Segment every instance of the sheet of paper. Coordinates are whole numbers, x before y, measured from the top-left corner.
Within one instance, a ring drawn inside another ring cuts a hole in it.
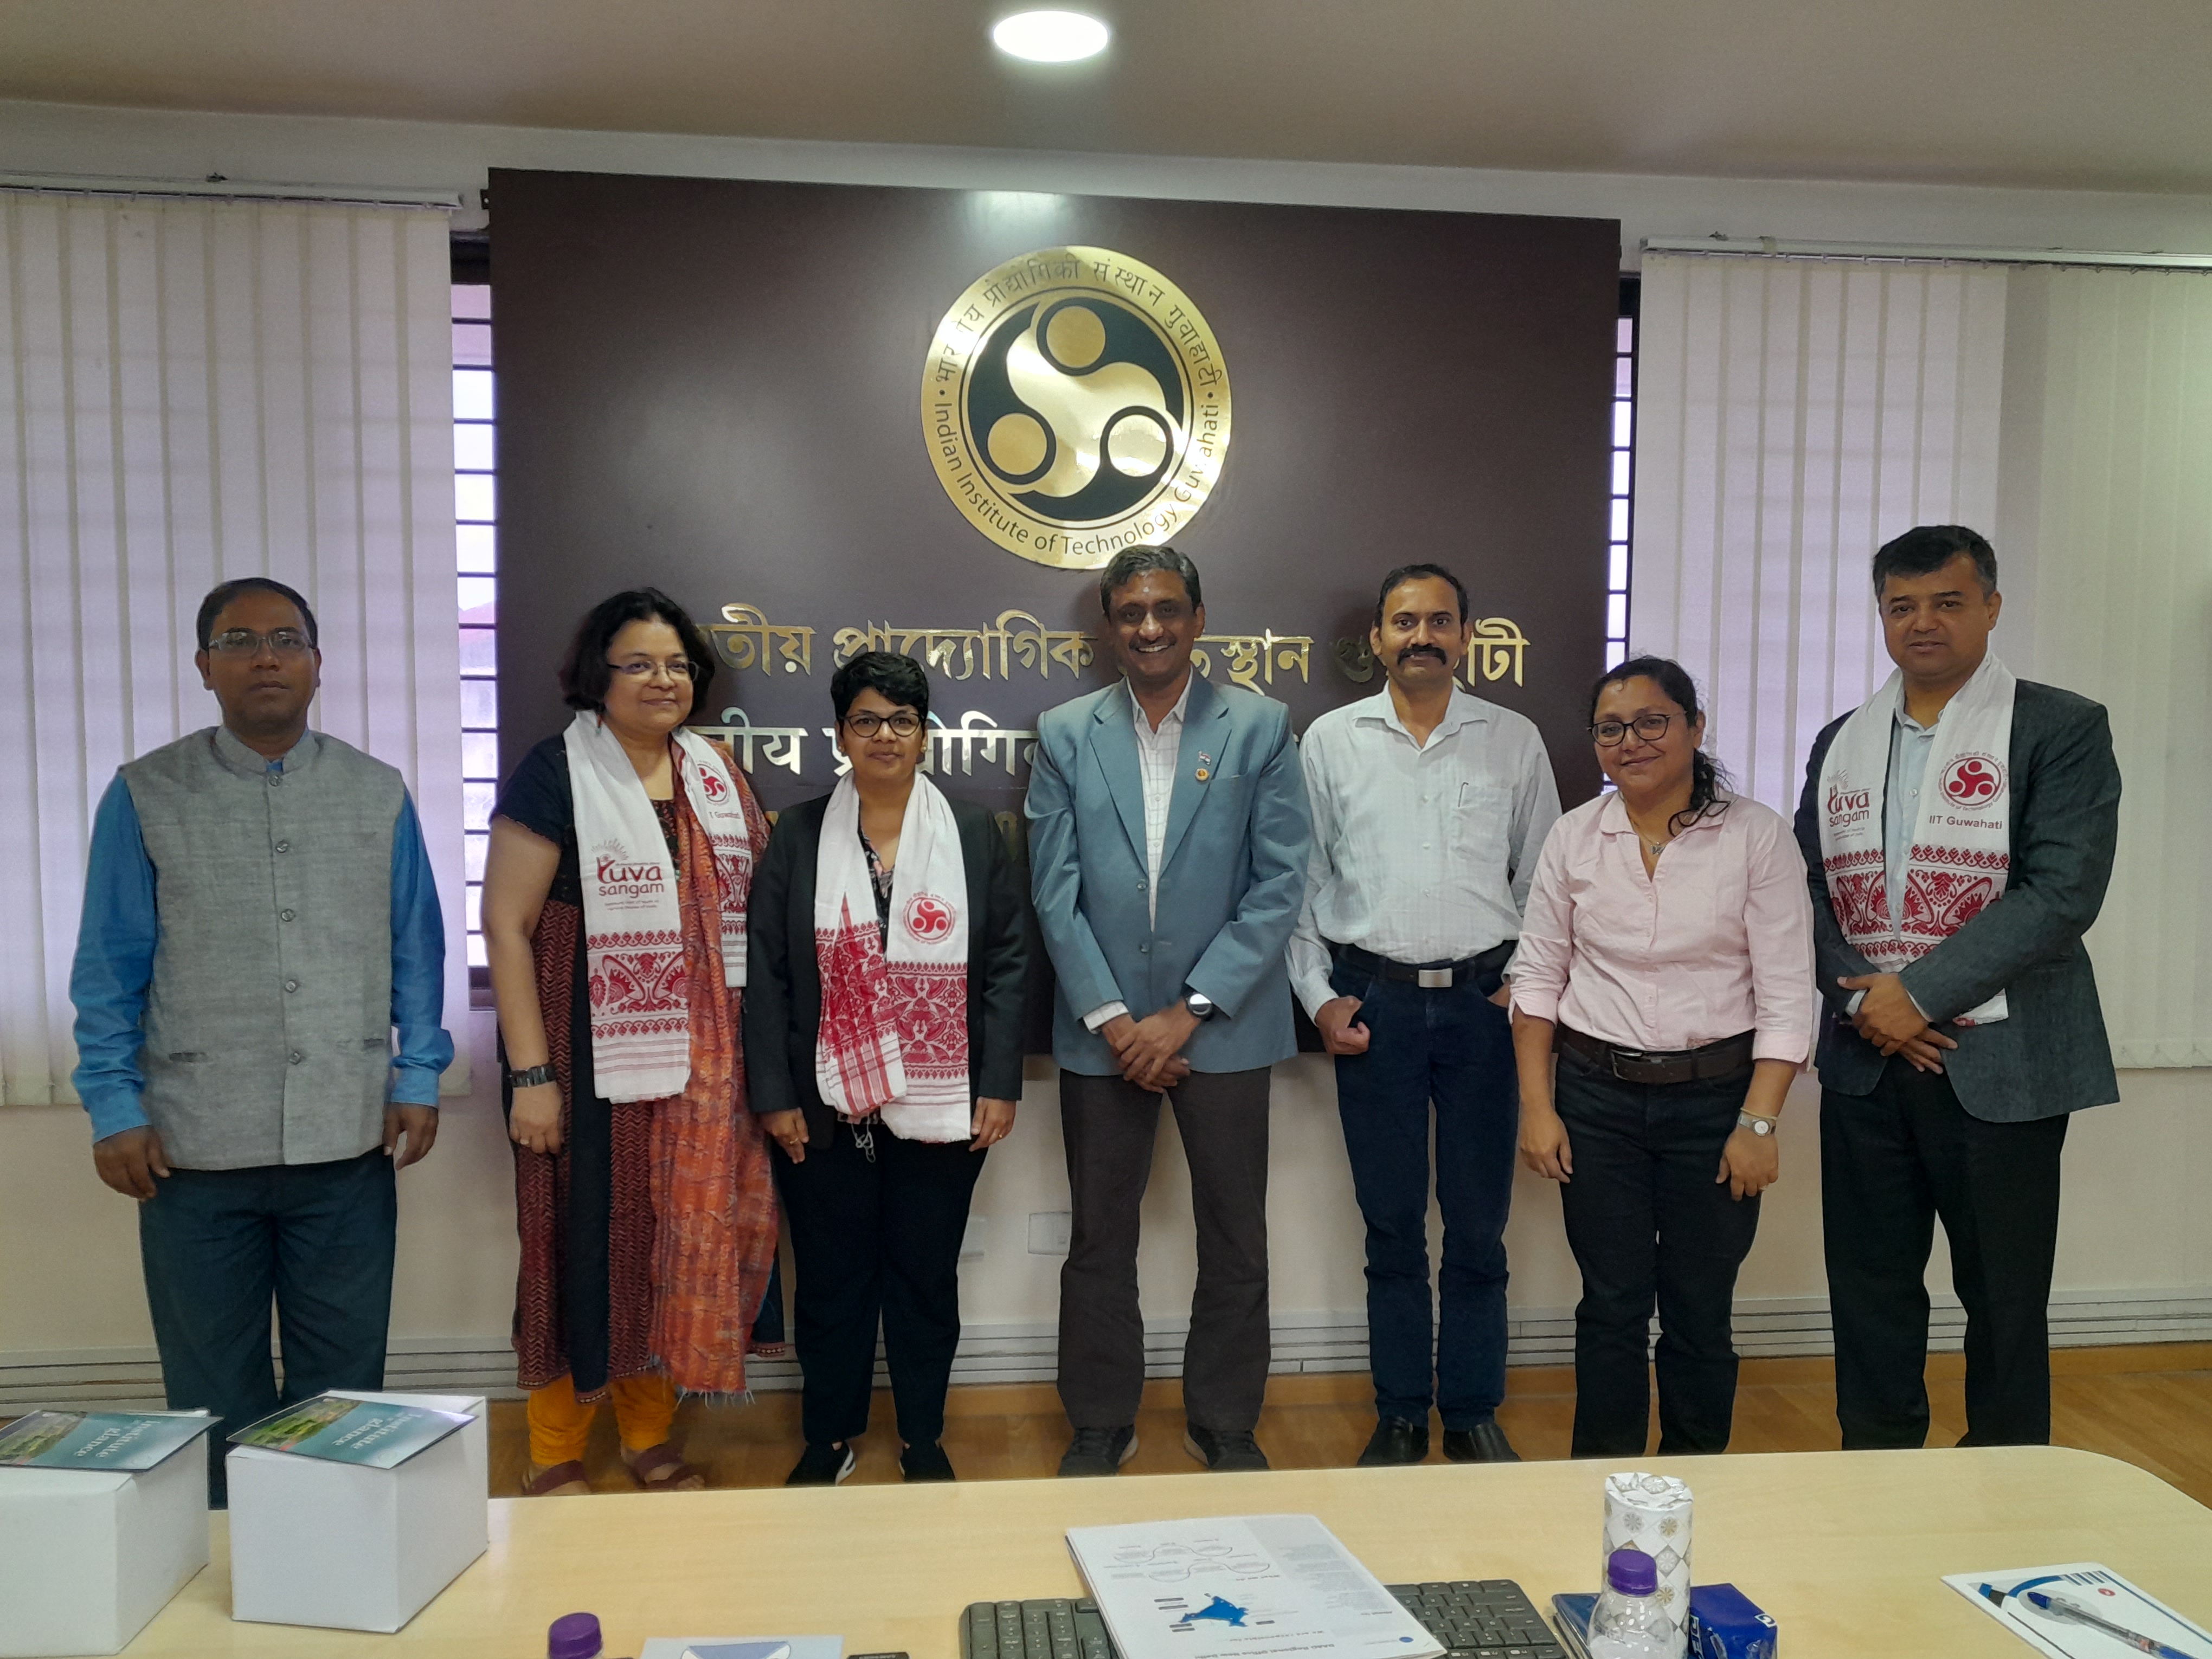
[[[2212,1634],[2098,1563],[2075,1564],[1945,1576],[1943,1581],[2021,1638],[2056,1659],[2126,1659],[2149,1650],[2081,1620],[2052,1614],[2021,1598],[2030,1591],[2069,1603],[2120,1629],[2152,1641],[2187,1659],[2212,1659]]]
[[[1260,1659],[1277,1655],[1341,1656],[1341,1659],[1434,1659],[1444,1650],[1315,1516],[1291,1515],[1213,1518],[1070,1529],[1068,1545],[1123,1659]]]
[[[639,1659],[842,1659],[844,1642],[841,1637],[820,1636],[773,1638],[718,1636],[714,1637],[656,1638],[647,1639]]]

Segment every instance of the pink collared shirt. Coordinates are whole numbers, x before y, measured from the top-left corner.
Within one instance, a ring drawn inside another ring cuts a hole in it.
[[[1804,860],[1786,819],[1757,801],[1740,797],[1676,836],[1646,876],[1636,833],[1617,794],[1607,793],[1562,817],[1550,831],[1538,861],[1512,974],[1512,1005],[1523,1012],[1632,1049],[1668,1052],[1695,1048],[1750,1030],[1755,1033],[1753,1057],[1802,1064],[1811,1050],[1816,1006],[1811,913]]]

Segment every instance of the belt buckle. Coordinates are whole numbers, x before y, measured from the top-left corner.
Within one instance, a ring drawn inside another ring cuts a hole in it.
[[[1419,987],[1425,989],[1451,988],[1454,982],[1453,969],[1420,968],[1417,971]]]

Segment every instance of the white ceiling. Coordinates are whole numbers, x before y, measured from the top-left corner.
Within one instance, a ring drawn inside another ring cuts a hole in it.
[[[988,46],[987,25],[1020,0],[0,0],[0,98],[193,110],[349,115],[592,130],[1568,171],[1899,180],[2200,192],[2212,188],[2212,0],[1114,0],[1094,7],[1117,31],[1104,58],[1049,69],[1004,60]]]

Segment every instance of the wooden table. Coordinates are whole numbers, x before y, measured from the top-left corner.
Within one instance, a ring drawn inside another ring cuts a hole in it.
[[[138,1659],[288,1655],[289,1659],[542,1659],[545,1628],[557,1614],[581,1609],[600,1615],[611,1656],[634,1656],[648,1635],[842,1634],[848,1655],[902,1649],[921,1659],[957,1656],[957,1613],[973,1601],[1081,1592],[1061,1535],[1066,1527],[1206,1515],[1313,1512],[1386,1583],[1498,1576],[1517,1579],[1547,1612],[1551,1594],[1596,1587],[1603,1463],[1553,1463],[1191,1475],[492,1501],[490,1550],[396,1637],[231,1622],[227,1525],[215,1516],[213,1560],[125,1652]],[[1694,1561],[1698,1582],[1732,1581],[1778,1620],[1788,1656],[1988,1656],[2027,1659],[2032,1651],[1939,1581],[1943,1573],[2100,1559],[2199,1621],[2212,1620],[2212,1512],[2136,1467],[2079,1450],[2028,1448],[1648,1459],[1636,1467],[1683,1477],[1696,1494]]]

